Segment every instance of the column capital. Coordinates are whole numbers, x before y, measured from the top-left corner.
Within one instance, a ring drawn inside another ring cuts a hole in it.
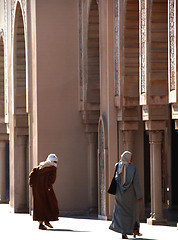
[[[121,131],[137,131],[138,129],[138,121],[120,121],[119,123],[119,127]]]
[[[134,140],[134,136],[135,130],[122,130],[123,132],[123,136],[124,140],[123,138],[124,141],[129,141],[129,142]]]
[[[150,144],[161,144],[163,139],[163,131],[149,131],[149,140]]]
[[[123,130],[125,131],[121,131],[123,132],[123,136],[124,150],[127,150],[132,152],[134,151],[133,146],[134,148],[134,136],[136,131],[134,130]]]
[[[93,144],[91,143],[96,144],[97,142],[97,133],[91,132],[93,133],[88,133],[86,134],[88,141],[89,144]]]
[[[145,121],[145,130],[150,131],[162,131],[166,129],[166,121],[162,120],[164,121],[160,120],[162,121],[152,120],[150,121]]]

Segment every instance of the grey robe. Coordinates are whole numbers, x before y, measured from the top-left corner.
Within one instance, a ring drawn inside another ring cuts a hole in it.
[[[122,187],[121,182],[121,176],[122,174],[119,175],[119,169],[118,167],[116,175],[117,181],[117,190],[115,198],[115,205],[113,215],[112,222],[109,228],[117,232],[124,234],[132,235],[133,233],[134,228],[136,221],[139,225],[139,214],[138,203],[138,199],[142,198],[139,181],[135,165],[130,164],[127,166],[126,173],[126,181],[124,185]]]

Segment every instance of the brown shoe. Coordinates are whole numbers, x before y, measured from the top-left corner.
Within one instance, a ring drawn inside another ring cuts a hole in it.
[[[45,225],[49,227],[49,228],[53,228],[53,227],[49,222],[45,221]]]
[[[39,229],[43,230],[47,230],[47,227],[45,226],[41,223],[39,225]]]
[[[133,234],[134,238],[136,238],[136,236],[140,236],[144,235],[136,231],[135,233],[135,230]]]

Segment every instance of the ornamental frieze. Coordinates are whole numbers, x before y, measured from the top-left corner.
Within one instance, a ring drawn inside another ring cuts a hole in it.
[[[80,90],[80,100],[82,103],[83,99],[83,23],[82,25],[83,21],[82,5],[82,1],[79,1],[79,74]]]
[[[144,0],[140,1],[140,77],[141,94],[146,93],[146,89],[147,75],[147,39],[147,7],[146,9],[147,4],[147,0]]]
[[[169,60],[170,58],[169,65],[169,77],[170,91],[172,91],[176,89],[176,53],[176,5],[175,0],[169,0]]]
[[[8,108],[9,96],[8,91],[9,87],[8,82],[8,56],[7,58],[8,49],[7,32],[7,27],[8,23],[7,16],[7,0],[4,0],[4,97],[5,105],[4,103],[5,109],[4,107],[5,115],[5,123],[7,123],[9,122],[9,118],[8,114],[9,112]]]
[[[114,35],[115,33],[114,40],[114,45],[115,49],[114,53],[115,57],[114,62],[115,60],[115,96],[120,96],[120,83],[121,85],[120,76],[120,30],[120,13],[119,15],[120,9],[120,5],[118,1],[119,0],[114,0]]]

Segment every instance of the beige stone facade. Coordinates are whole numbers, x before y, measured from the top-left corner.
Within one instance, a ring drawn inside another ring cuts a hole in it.
[[[177,177],[176,170],[178,166],[176,159],[178,154],[176,143],[178,139],[177,131],[178,127],[177,70],[177,11],[176,0],[24,0],[0,0],[0,151],[0,202],[10,201],[10,205],[14,212],[31,212],[31,191],[28,186],[28,174],[31,169],[46,158],[49,153],[54,152],[59,158],[58,174],[55,186],[61,215],[88,214],[97,213],[100,219],[111,219],[114,203],[114,197],[107,194],[107,189],[112,178],[115,163],[124,150],[129,150],[133,152],[134,162],[138,169],[144,200],[141,205],[141,218],[145,220],[145,208],[151,207],[148,223],[155,224],[165,223],[163,208],[174,208],[178,207],[177,188]]]

